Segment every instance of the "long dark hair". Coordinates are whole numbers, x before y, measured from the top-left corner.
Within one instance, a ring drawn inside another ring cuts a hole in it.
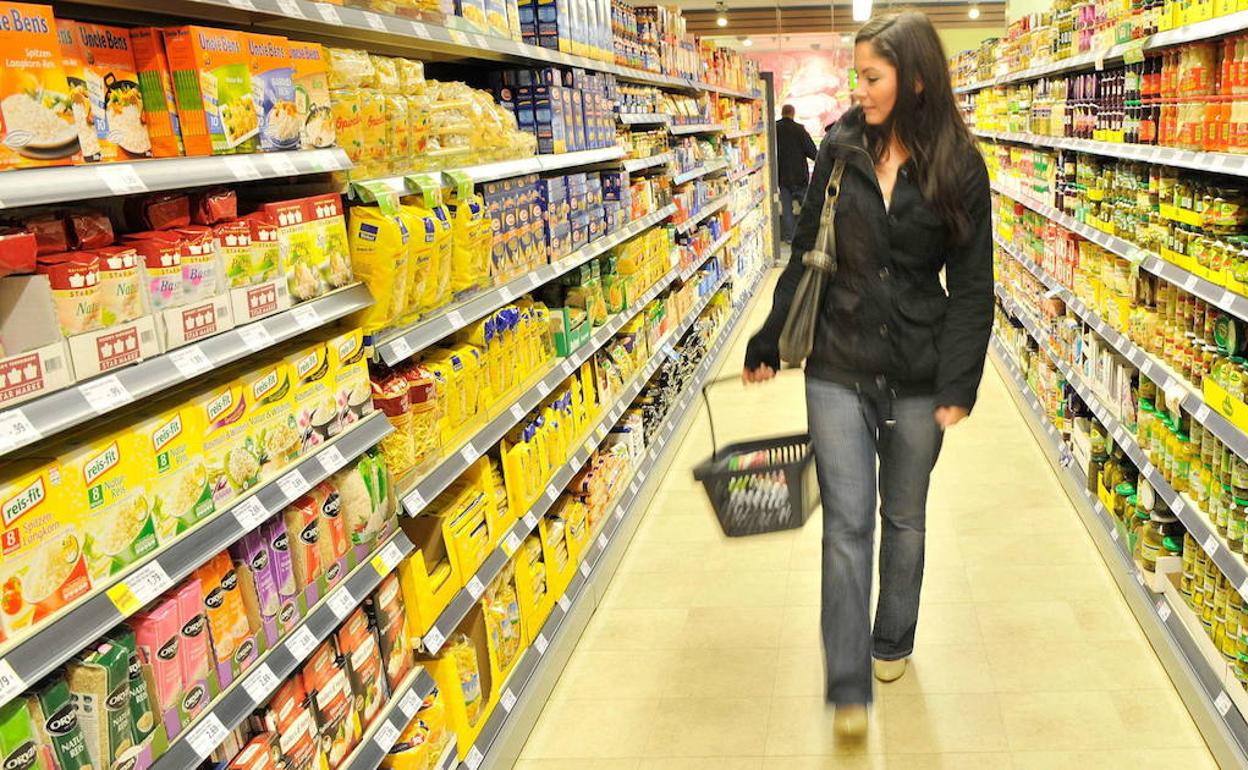
[[[891,114],[882,126],[866,126],[867,147],[876,163],[884,155],[893,133],[915,161],[920,186],[925,200],[936,208],[958,242],[964,241],[970,229],[965,203],[961,198],[959,181],[965,173],[967,151],[976,147],[955,100],[943,47],[935,30],[924,14],[908,11],[878,16],[866,23],[857,33],[854,43],[870,42],[878,54],[890,62],[897,71],[897,98]],[[917,83],[922,83],[922,90],[916,92]]]

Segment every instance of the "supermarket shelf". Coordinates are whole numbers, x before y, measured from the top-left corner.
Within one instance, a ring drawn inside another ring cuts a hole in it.
[[[0,411],[0,456],[24,446],[108,414],[135,401],[158,394],[174,386],[193,380],[201,375],[369,306],[373,300],[364,284],[354,284],[317,299],[304,302],[291,309],[135,364]]]
[[[1071,231],[1132,262],[1139,262],[1141,268],[1161,278],[1242,319],[1248,319],[1248,298],[1198,276],[1163,259],[1157,255],[1118,237],[1109,235],[1027,195],[1008,189],[994,181],[992,190],[1019,202],[1059,224]]]
[[[409,358],[412,354],[469,325],[519,296],[565,273],[639,234],[675,213],[675,206],[670,204],[661,209],[632,222],[623,228],[582,247],[560,261],[540,268],[502,286],[482,291],[466,300],[438,311],[436,315],[403,329],[381,334],[375,344],[377,355],[387,364],[394,365]]]
[[[228,733],[243,722],[253,710],[266,703],[278,686],[294,673],[299,666],[381,582],[415,548],[401,530],[389,538],[309,611],[308,615],[272,649],[263,655],[233,684],[212,702],[188,729],[184,731],[152,765],[154,770],[196,767],[223,741]]]
[[[676,175],[672,179],[672,185],[677,186],[693,181],[709,174],[724,170],[728,167],[727,162],[721,159],[714,159],[696,168],[684,173]]]
[[[617,113],[617,119],[619,123],[626,125],[649,125],[670,124],[672,121],[672,116],[665,113]]]
[[[955,88],[955,93],[967,93],[988,87],[1036,79],[1045,76],[1084,69],[1099,68],[1106,62],[1111,62],[1123,58],[1123,54],[1136,50],[1151,51],[1185,43],[1214,38],[1248,29],[1248,10],[1235,13],[1157,33],[1144,39],[1111,46],[1103,51],[1085,53],[984,81]]]
[[[688,282],[702,267],[712,257],[731,240],[734,228],[729,228],[725,234],[715,241],[708,249],[704,257],[700,257],[696,263],[681,271],[679,275],[679,280],[683,283]]]
[[[1069,150],[1129,160],[1236,176],[1248,176],[1248,155],[1184,150],[1175,148],[1136,144],[1126,144],[1080,139],[1051,137],[1027,133],[991,131],[972,129],[975,134],[981,137],[1018,144]]]
[[[994,235],[998,246],[1025,267],[1043,283],[1053,295],[1063,300],[1071,311],[1093,329],[1123,356],[1150,378],[1167,394],[1183,393],[1179,401],[1181,407],[1240,457],[1248,458],[1248,436],[1218,412],[1216,407],[1206,403],[1201,390],[1184,379],[1163,362],[1155,359],[1127,337],[1108,324],[1093,310],[1050,276],[1038,265],[1020,254],[1009,244]]]
[[[1013,381],[1016,388],[1007,388],[1089,533],[1115,581],[1221,767],[1248,767],[1248,724],[1199,649],[1199,642],[1181,621],[1180,614],[1187,608],[1174,606],[1169,597],[1151,592],[1113,524],[1111,515],[1087,488],[1086,476],[1069,462],[1069,450],[1047,417],[1006,348],[995,336],[989,349],[999,371]]]
[[[463,620],[488,586],[510,559],[512,555],[562,493],[623,413],[641,391],[662,362],[663,356],[656,353],[617,395],[611,408],[602,413],[582,445],[548,483],[545,492],[511,528],[498,547],[493,550],[424,635],[423,646],[426,652],[435,654]],[[726,282],[728,273],[725,277],[696,304],[677,327],[668,336],[667,340],[677,340],[691,328],[716,291]],[[616,317],[620,328],[650,301],[646,299]],[[675,276],[674,271],[659,286],[663,289]],[[603,342],[613,336],[614,332],[604,336]]]
[[[669,151],[645,158],[640,158],[624,159],[621,164],[626,171],[633,172],[665,165],[669,163],[673,160],[673,155]]]
[[[126,162],[9,170],[0,177],[0,209],[204,186],[348,170],[352,165],[342,148],[317,150],[261,153],[239,155],[150,159]]]
[[[702,123],[704,124],[672,125],[669,126],[669,132],[673,135],[688,135],[702,133],[722,132],[724,128],[721,124],[713,123]]]
[[[393,430],[386,417],[378,411],[298,463],[176,540],[133,566],[110,585],[99,585],[93,594],[64,613],[44,623],[39,630],[13,645],[0,659],[0,704],[7,702],[178,581],[187,576],[207,559],[230,546],[319,482],[373,446]]]
[[[766,156],[761,156],[751,165],[730,173],[729,178],[730,182],[734,183],[764,168],[766,164]]]
[[[1155,491],[1157,496],[1177,515],[1193,538],[1204,548],[1230,582],[1235,585],[1242,596],[1248,597],[1248,566],[1241,557],[1222,546],[1222,540],[1205,515],[1196,505],[1174,490],[1152,463],[1136,441],[1134,436],[1104,404],[1103,400],[1073,367],[1053,353],[1044,334],[1027,312],[1016,303],[999,285],[996,290],[1003,303],[1012,316],[1021,321],[1029,335],[1033,337],[1113,438]]]
[[[390,695],[383,709],[375,719],[373,725],[366,730],[354,752],[339,766],[339,770],[373,770],[381,766],[382,760],[397,741],[401,733],[418,712],[424,700],[435,688],[435,682],[428,672],[418,664]],[[456,741],[452,741],[435,767],[439,770],[449,767],[455,752]]]
[[[625,152],[622,147],[613,147],[557,154],[539,155],[531,157],[456,168],[427,174],[442,174],[446,185],[454,185],[449,175],[453,173],[462,173],[475,183],[481,183],[530,174],[555,171],[613,161],[622,158]],[[420,187],[408,180],[414,177],[425,176],[427,173],[413,173],[367,180],[353,181],[350,185],[350,194],[358,200],[371,201],[375,199],[375,193],[368,188],[381,188],[400,195],[418,192]]]
[[[573,614],[593,611],[595,581],[610,579],[611,568],[604,559],[609,549],[620,549],[626,544],[649,497],[646,482],[656,483],[666,472],[670,454],[680,443],[672,440],[678,426],[686,424],[697,411],[697,397],[701,387],[716,371],[746,313],[756,282],[708,351],[691,381],[667,418],[665,427],[659,432],[624,492],[615,502],[593,544],[587,551],[566,591],[558,600],[530,647],[524,651],[502,688],[499,699],[459,770],[478,770],[510,767],[543,706],[542,701],[561,672],[562,662],[576,641]]]
[[[722,196],[715,201],[704,206],[697,212],[688,219],[675,225],[676,230],[682,233],[686,233],[693,229],[697,224],[724,208],[730,202],[731,193]]]
[[[732,129],[725,130],[724,138],[732,140],[761,134],[766,132],[766,128],[762,125],[758,125],[753,128],[744,130]]]

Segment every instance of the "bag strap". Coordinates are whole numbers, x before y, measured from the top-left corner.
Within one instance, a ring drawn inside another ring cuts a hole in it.
[[[841,182],[846,166],[844,159],[838,158],[834,163],[825,192],[825,197],[820,219],[820,224],[816,240],[816,248],[807,251],[803,257],[803,264],[809,267],[814,267],[831,273],[836,267],[835,214],[841,190]]]

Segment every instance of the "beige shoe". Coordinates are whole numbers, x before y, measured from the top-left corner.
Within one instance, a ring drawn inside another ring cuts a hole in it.
[[[903,658],[895,660],[883,660],[877,659],[873,660],[873,668],[875,678],[882,682],[887,683],[895,681],[902,677],[906,670],[908,658]]]
[[[837,705],[834,717],[834,731],[837,737],[846,740],[858,741],[864,738],[867,730],[867,709],[865,705],[857,704]]]

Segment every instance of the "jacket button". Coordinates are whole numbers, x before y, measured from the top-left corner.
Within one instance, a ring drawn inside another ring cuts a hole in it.
[[[878,274],[880,278],[884,280],[888,279],[889,275],[889,270],[886,266],[880,269]]]
[[[886,324],[882,324],[879,329],[881,337],[887,337],[888,333],[888,327]]]

